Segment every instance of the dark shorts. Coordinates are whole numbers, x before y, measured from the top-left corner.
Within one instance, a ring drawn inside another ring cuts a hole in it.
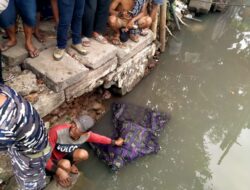
[[[70,161],[71,165],[74,164],[73,157],[73,153],[75,152],[72,152],[68,154],[64,157],[61,159],[66,159]],[[46,169],[46,176],[53,176],[55,173]],[[52,160],[55,165],[57,165],[60,160]]]
[[[5,28],[7,28],[14,25],[16,22],[16,16],[17,12],[18,12],[22,19],[24,24],[28,25],[26,26],[34,27],[36,23],[36,0],[10,0],[8,5],[7,9],[0,14],[0,27]]]

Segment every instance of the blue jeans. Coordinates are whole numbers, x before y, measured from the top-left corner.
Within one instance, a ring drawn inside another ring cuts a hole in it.
[[[36,23],[36,0],[9,0],[9,3],[7,9],[0,14],[0,26],[5,29],[15,25],[16,21],[16,17],[17,13],[18,12],[22,19],[24,24],[28,25],[26,26],[34,27]]]
[[[86,0],[58,0],[59,16],[59,22],[57,30],[57,47],[60,49],[64,49],[66,48],[68,32],[70,25],[71,25],[72,36],[72,40],[73,44],[77,44],[81,43],[82,20],[82,19],[84,11],[85,1]]]
[[[83,35],[91,39],[93,32],[104,33],[105,31],[109,13],[109,8],[111,0],[86,0],[86,3],[83,18],[83,27],[82,31]]]

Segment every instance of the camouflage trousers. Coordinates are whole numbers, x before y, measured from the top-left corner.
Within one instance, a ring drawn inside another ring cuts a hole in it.
[[[8,153],[11,159],[11,161],[16,180],[20,190],[39,190],[43,189],[46,185],[46,178],[45,169],[46,163],[50,156],[50,153],[47,154],[38,158],[30,158],[22,153],[16,150],[16,148],[11,147],[8,149]]]

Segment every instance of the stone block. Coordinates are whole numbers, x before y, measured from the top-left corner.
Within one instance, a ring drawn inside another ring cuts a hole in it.
[[[95,69],[107,63],[107,61],[108,61],[116,57],[117,49],[114,45],[108,43],[106,44],[102,44],[96,41],[97,40],[90,39],[91,41],[91,46],[89,47],[85,47],[85,48],[88,52],[89,53],[85,56],[82,56],[75,51],[74,49],[70,48],[69,49],[69,54],[73,55],[74,58],[87,67],[93,69]]]
[[[148,58],[151,58],[155,51],[155,44],[148,46],[142,51],[141,51],[118,67],[115,71],[106,76],[104,80],[105,81],[104,86],[107,87],[111,87],[109,86],[114,85],[122,90],[119,92],[123,95],[131,91],[140,80],[144,77],[147,65],[148,65]]]
[[[226,7],[228,6],[229,0],[215,0],[214,2],[214,6],[213,11],[217,11],[221,12],[225,11]]]
[[[26,49],[25,50],[24,39],[24,34],[20,32],[20,33],[17,34],[17,45],[4,52],[2,52],[3,57],[3,61],[6,65],[15,66],[19,64],[23,63],[24,59],[28,57],[28,53]],[[45,42],[46,43],[42,43],[38,42],[33,36],[33,42],[35,47],[41,51],[50,47],[56,45],[56,39],[50,39]]]
[[[17,91],[20,95],[25,96],[31,93],[39,91],[39,88],[37,84],[37,80],[35,75],[31,72],[26,70],[18,76],[7,82],[5,83]]]
[[[66,100],[70,100],[71,98],[75,98],[80,96],[92,90],[98,86],[102,85],[103,81],[99,79],[101,79],[116,69],[117,65],[118,62],[116,57],[110,60],[100,67],[94,70],[88,72],[86,75],[82,76],[80,80],[75,84],[65,89]]]
[[[65,96],[64,91],[59,91],[61,92],[56,93],[48,89],[46,89],[38,95],[38,100],[34,103],[33,107],[37,110],[41,117],[43,117],[50,113],[55,109],[61,105],[65,100]]]
[[[123,64],[122,63],[127,61],[128,59],[132,57],[145,48],[150,44],[152,43],[154,39],[153,34],[154,33],[150,30],[148,30],[148,35],[143,37],[144,36],[140,36],[139,38],[139,42],[136,43],[130,40],[129,41],[125,43],[125,47],[117,47],[118,51],[117,54],[119,62],[119,64]]]
[[[190,0],[189,5],[189,9],[195,11],[199,13],[208,13],[211,8],[213,1],[214,0],[207,0],[203,2],[204,1]]]
[[[33,72],[44,80],[47,86],[57,92],[58,92],[66,88],[79,81],[79,78],[87,73],[88,69],[83,65],[66,53],[62,60],[58,61],[55,61],[52,55],[53,53],[54,48],[49,48],[41,53],[40,56],[34,59],[29,58],[25,60],[25,67],[33,71]]]

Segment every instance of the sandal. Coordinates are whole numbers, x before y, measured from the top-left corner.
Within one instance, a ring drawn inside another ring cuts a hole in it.
[[[142,36],[146,36],[150,33],[146,30],[142,29],[140,32],[140,35]]]
[[[97,41],[102,44],[107,44],[108,42],[106,38],[99,34],[100,35],[94,36],[92,37]]]
[[[90,47],[91,43],[90,39],[86,37],[82,38],[82,45],[85,47]]]
[[[129,35],[131,36],[129,36],[132,41],[135,42],[139,42],[139,35],[131,34]]]
[[[1,44],[0,48],[2,52],[6,51],[11,48],[15,46],[17,44],[15,43],[10,45],[10,44],[7,43],[9,42],[4,42],[6,43]]]
[[[122,44],[119,37],[113,37],[113,39],[111,41],[113,45],[121,45]]]
[[[34,50],[27,50],[30,58],[34,58],[39,56],[39,51],[36,47]]]
[[[37,41],[41,43],[45,43],[46,42],[45,37],[45,35],[39,32],[38,34],[36,33],[33,34],[34,36],[37,40]]]

